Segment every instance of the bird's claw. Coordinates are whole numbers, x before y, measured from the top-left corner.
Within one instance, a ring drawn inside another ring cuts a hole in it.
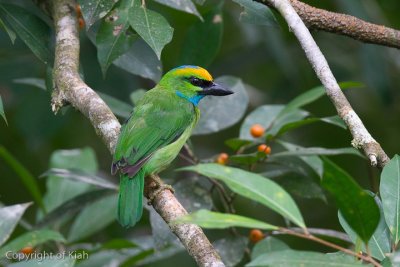
[[[160,193],[164,190],[169,190],[174,194],[175,192],[172,186],[167,184],[162,184],[157,187],[157,188],[153,190],[149,193],[148,204],[148,205],[152,205],[152,203],[159,193]]]

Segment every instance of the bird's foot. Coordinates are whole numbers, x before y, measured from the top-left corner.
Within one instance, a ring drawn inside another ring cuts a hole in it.
[[[167,189],[168,190],[169,190],[174,194],[175,192],[172,186],[167,184],[159,184],[158,187],[150,191],[148,195],[148,204],[151,205],[154,200],[157,196],[158,194]]]

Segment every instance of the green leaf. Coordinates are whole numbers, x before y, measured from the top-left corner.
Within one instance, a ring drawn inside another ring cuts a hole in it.
[[[140,0],[134,0],[133,6],[129,10],[129,22],[132,27],[144,40],[154,51],[160,60],[162,50],[166,44],[168,44],[172,40],[173,32],[173,28],[169,25],[167,20],[160,14],[154,11],[149,10],[144,6],[141,5]]]
[[[14,31],[10,29],[10,27],[6,25],[2,19],[0,17],[0,25],[7,33],[10,38],[10,39],[12,43],[13,44],[14,44],[16,37],[16,35]]]
[[[113,6],[118,1],[112,0],[78,0],[79,3],[81,7],[83,17],[87,26],[87,28],[89,28],[97,21],[106,16]]]
[[[241,12],[240,17],[240,21],[247,23],[259,25],[272,26],[276,26],[277,22],[274,15],[270,9],[269,7],[264,4],[260,3],[250,0],[232,0],[242,6],[245,10]]]
[[[380,188],[380,192],[382,200],[382,204],[386,222],[392,234],[393,240],[396,246],[400,239],[400,155],[395,155],[385,166],[382,171],[381,175]]]
[[[106,242],[101,245],[101,249],[115,249],[130,248],[134,248],[139,246],[129,240],[123,239],[113,239],[111,240]]]
[[[46,87],[44,79],[36,78],[17,78],[19,79],[14,79],[13,82],[19,84],[29,85],[35,87],[36,87],[45,91],[46,91]]]
[[[264,105],[260,106],[249,114],[245,119],[240,129],[240,133],[239,138],[247,140],[254,140],[255,138],[251,136],[250,131],[251,127],[255,124],[261,124],[266,130],[270,129],[278,114],[284,109],[285,105]]]
[[[256,258],[246,265],[246,267],[312,267],[319,267],[323,266],[336,267],[356,267],[363,266],[361,262],[356,260],[353,256],[346,255],[343,257],[339,257],[336,255],[307,251],[282,250],[280,251],[274,251],[267,253],[263,254]]]
[[[111,182],[100,177],[80,170],[72,169],[62,169],[52,168],[41,175],[40,177],[52,176],[56,176],[60,177],[77,181],[79,181],[98,186],[104,188],[113,189],[117,189],[118,185]]]
[[[375,258],[379,260],[383,260],[387,254],[391,252],[391,243],[390,232],[386,224],[380,200],[376,195],[375,200],[377,202],[380,212],[380,220],[378,226],[375,231],[368,243],[368,247],[370,250],[371,255]],[[348,224],[339,211],[338,215],[340,224],[348,235],[355,245],[359,239],[357,235]],[[362,245],[362,252],[368,253],[364,245]]]
[[[220,213],[202,209],[193,213],[184,216],[172,221],[172,224],[176,224],[187,223],[196,224],[203,228],[216,229],[222,229],[232,227],[237,227],[254,228],[268,230],[275,230],[279,227],[272,225],[254,219],[242,216],[237,215]]]
[[[21,181],[32,196],[34,200],[39,206],[43,211],[45,211],[45,207],[43,202],[42,195],[39,188],[37,181],[31,173],[4,147],[0,145],[0,158],[3,158],[8,165],[12,168],[21,180]]]
[[[54,224],[59,221],[70,215],[74,214],[78,211],[82,209],[87,205],[99,199],[114,193],[116,192],[114,190],[104,189],[99,189],[97,190],[93,190],[89,192],[83,193],[65,202],[61,205],[54,209],[49,213],[45,215],[43,219],[36,224],[37,228],[42,228]]]
[[[8,125],[8,124],[4,111],[2,99],[1,94],[0,97],[0,116],[3,118],[7,125]]]
[[[301,227],[305,227],[304,221],[300,212],[296,204],[288,193],[284,189],[274,182],[257,174],[249,172],[239,169],[230,167],[222,166],[218,164],[200,164],[198,165],[182,168],[179,170],[187,170],[196,172],[208,177],[223,181],[231,190],[243,196],[258,202],[270,208]]]
[[[129,27],[128,14],[130,5],[133,0],[122,0],[103,21],[102,21],[96,36],[97,57],[101,67],[104,78],[105,77],[107,70],[114,60],[115,60],[129,50],[133,43],[138,37]],[[110,3],[114,1],[106,1]]]
[[[58,232],[53,231],[45,229],[46,230],[39,230],[28,232],[19,236],[6,244],[0,249],[0,258],[5,256],[8,251],[11,251],[15,253],[19,252],[23,248],[28,246],[33,247],[38,246],[36,245],[42,244],[48,241],[66,242],[63,236]]]
[[[253,260],[259,256],[265,253],[269,253],[273,251],[278,251],[290,249],[290,247],[285,243],[277,238],[276,238],[272,236],[268,236],[259,242],[256,243],[251,253],[251,259]]]
[[[195,6],[191,0],[156,0],[154,1],[175,9],[180,10],[187,13],[192,14],[200,18],[201,21],[202,19],[202,18]]]
[[[182,45],[182,49],[180,53],[180,57],[177,65],[181,65],[188,64],[206,67],[210,65],[220,50],[223,32],[223,19],[221,5],[216,5],[215,8],[204,15],[204,22],[198,21],[189,27],[187,34]]]
[[[375,231],[378,225],[380,217],[380,211],[373,197],[361,188],[354,180],[351,176],[338,166],[328,159],[324,159],[324,175],[322,181],[322,186],[331,193],[335,199],[338,207],[346,221],[364,242],[367,243]]]
[[[9,266],[7,267],[73,267],[75,263],[75,261],[74,257],[68,257],[66,256],[60,259],[56,257],[51,258],[47,258],[39,260],[40,259],[34,259],[27,261],[23,261],[7,265]],[[68,253],[65,254],[68,255]]]
[[[274,120],[272,124],[266,132],[268,136],[275,136],[279,134],[280,129],[287,125],[295,124],[296,123],[303,120],[305,118],[310,115],[307,111],[299,109],[294,109],[290,111],[281,116],[277,116],[275,120]]]
[[[252,141],[248,140],[246,140],[238,138],[232,138],[224,141],[225,145],[226,145],[233,150],[236,151],[241,148],[241,147],[246,146],[253,143]]]
[[[324,122],[330,124],[346,129],[346,126],[344,122],[337,116],[331,116],[333,117],[317,118],[309,118],[303,119],[285,124],[282,126],[276,134],[276,136],[279,136],[287,132],[298,128],[303,126],[317,122]]]
[[[64,178],[51,175],[46,180],[47,191],[44,197],[45,206],[49,212],[66,201],[76,196],[93,188],[93,186],[83,182],[73,181],[65,179]],[[71,169],[80,170],[90,174],[95,174],[97,170],[97,160],[93,149],[88,147],[82,149],[60,150],[54,151],[50,159],[50,168],[65,169]]]
[[[133,107],[125,102],[104,93],[98,92],[97,93],[104,101],[110,108],[114,114],[121,117],[125,119],[129,117],[133,109]]]
[[[307,156],[320,155],[324,155],[328,156],[346,154],[358,156],[364,158],[364,155],[362,154],[357,150],[351,147],[347,148],[328,149],[326,148],[316,147],[303,148],[299,148],[290,151],[286,151],[275,153],[269,157],[274,158],[292,156]]]
[[[213,246],[217,251],[221,258],[223,262],[226,266],[235,266],[240,263],[244,255],[246,247],[248,242],[248,238],[243,236],[237,236],[233,237],[229,235],[228,237],[222,238],[217,240],[212,243]]]
[[[229,157],[229,161],[232,162],[240,164],[250,165],[255,163],[259,161],[260,157],[258,155],[260,154],[256,152],[255,153],[243,154],[233,155]]]
[[[202,100],[199,105],[199,109],[201,110],[201,116],[197,125],[192,134],[197,135],[214,133],[231,126],[238,122],[243,116],[247,108],[249,100],[245,87],[241,80],[235,77],[229,76],[223,76],[214,80],[218,83],[231,90],[236,93],[223,97],[208,97]]]
[[[114,221],[116,217],[115,218],[116,205],[117,207],[118,194],[113,194],[105,197],[92,203],[88,205],[83,209],[75,220],[70,229],[68,236],[68,241],[73,242],[87,237],[95,233],[104,228]]]
[[[19,221],[26,210],[31,204],[32,203],[25,203],[23,204],[18,204],[10,206],[2,207],[0,209],[0,247],[8,239]]]
[[[142,40],[137,40],[133,45],[128,51],[113,62],[113,64],[126,71],[135,75],[138,75],[145,78],[153,80],[156,84],[161,78],[162,72],[162,66],[161,62],[157,57],[150,47]]]
[[[48,46],[50,42],[50,29],[48,25],[37,16],[29,12],[25,9],[15,5],[5,4],[0,4],[0,17],[10,25],[17,34],[23,41],[32,51],[36,56],[46,64],[52,61],[52,53]]]

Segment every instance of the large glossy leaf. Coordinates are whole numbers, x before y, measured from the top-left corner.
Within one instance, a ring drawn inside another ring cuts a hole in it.
[[[309,112],[299,109],[295,109],[288,112],[283,115],[284,116],[279,116],[274,120],[272,124],[267,131],[267,135],[270,136],[274,136],[278,134],[281,129],[285,126],[293,124],[303,120],[308,116],[309,116]]]
[[[79,3],[81,7],[83,17],[87,26],[87,28],[89,28],[97,21],[106,16],[113,6],[117,1],[111,0],[78,0]]]
[[[276,238],[272,236],[268,236],[259,242],[255,244],[255,245],[251,253],[251,259],[253,260],[259,256],[265,253],[268,253],[274,251],[278,251],[290,249],[290,247],[285,243],[277,238]]]
[[[264,105],[259,107],[250,113],[245,119],[240,129],[240,138],[242,139],[251,140],[255,139],[251,136],[250,131],[251,127],[255,124],[259,124],[263,126],[267,130],[269,130],[276,118],[279,113],[284,109],[285,105]]]
[[[236,227],[255,228],[269,230],[275,230],[279,227],[272,225],[254,219],[242,216],[231,214],[227,214],[209,211],[210,210],[200,210],[193,213],[184,216],[179,218],[172,222],[174,224],[187,223],[196,224],[203,228],[216,229],[222,229],[232,227]]]
[[[6,25],[2,19],[0,17],[0,25],[7,33],[10,38],[10,39],[12,43],[13,45],[14,43],[16,38],[16,34],[15,33],[10,27]]]
[[[380,211],[373,197],[361,188],[354,180],[351,176],[338,166],[328,159],[324,159],[324,174],[322,182],[323,187],[331,193],[335,199],[338,207],[342,213],[345,220],[364,242],[366,243],[370,240],[378,225],[380,218]]]
[[[218,164],[201,164],[180,169],[194,171],[208,177],[223,181],[231,190],[243,196],[258,202],[270,208],[301,227],[305,227],[304,221],[300,212],[296,204],[288,193],[280,186],[271,180],[254,173],[249,172],[239,169],[230,167],[222,166]]]
[[[375,231],[368,243],[368,247],[372,256],[377,259],[382,260],[387,256],[385,255],[391,252],[391,241],[390,232],[386,224],[384,217],[383,211],[381,205],[380,199],[376,195],[375,199],[380,209],[380,220],[378,226]],[[358,244],[357,243],[359,239],[357,235],[351,228],[343,217],[343,216],[339,211],[338,215],[340,223],[354,244]],[[362,252],[368,253],[364,245],[362,245]]]
[[[274,251],[267,253],[261,255],[246,265],[248,267],[315,267],[328,266],[333,267],[358,267],[362,265],[361,261],[357,261],[354,257],[347,255],[340,257],[336,255],[307,251],[283,250],[279,251]]]
[[[16,263],[14,263],[7,266],[12,267],[73,267],[75,263],[75,261],[74,257],[66,257],[68,256],[61,258],[56,257],[41,259],[42,260],[36,259],[29,260],[27,261],[23,261]],[[68,253],[65,254],[68,255]]]
[[[240,16],[240,20],[243,22],[260,25],[267,25],[265,26],[277,25],[276,19],[275,18],[271,10],[265,4],[259,3],[255,1],[249,0],[232,0],[242,6],[245,10],[241,12]]]
[[[104,93],[97,92],[98,94],[110,108],[114,114],[121,117],[125,119],[129,117],[133,109],[133,107],[125,102],[111,96]]]
[[[39,188],[37,181],[31,173],[4,147],[0,145],[0,158],[3,158],[6,163],[14,170],[18,177],[32,196],[34,200],[39,206],[43,211],[46,210],[42,199],[42,195]]]
[[[335,155],[348,154],[358,156],[363,158],[364,156],[359,151],[355,149],[350,147],[348,148],[342,148],[332,149],[317,147],[302,148],[298,148],[290,151],[286,151],[275,153],[271,155],[271,159],[273,156],[274,158],[291,156],[305,156],[322,155],[331,156]]]
[[[74,169],[62,169],[52,168],[41,175],[41,177],[52,176],[56,176],[60,177],[77,181],[79,181],[98,186],[99,187],[113,189],[117,189],[118,185],[102,178],[101,177],[78,170]]]
[[[195,22],[189,29],[182,45],[182,51],[180,52],[179,65],[191,64],[192,65],[198,65],[206,68],[214,59],[220,49],[223,31],[223,19],[221,5],[216,5],[215,8],[204,15],[204,22],[200,21]]]
[[[395,155],[385,166],[381,174],[380,191],[381,196],[382,200],[382,204],[386,222],[392,234],[393,240],[396,245],[400,239],[400,155]]]
[[[162,64],[150,47],[142,40],[137,40],[133,45],[127,52],[114,61],[113,65],[114,64],[119,67],[130,73],[152,80],[156,83],[160,80],[162,73]]]
[[[225,266],[229,267],[233,267],[237,265],[243,258],[248,241],[248,238],[241,236],[229,236],[217,240],[213,242],[213,246],[217,251],[225,265]]]
[[[74,214],[78,211],[82,209],[87,205],[94,202],[99,199],[112,194],[116,194],[114,190],[106,189],[101,189],[95,190],[89,192],[83,193],[65,202],[61,205],[54,209],[49,213],[45,215],[43,219],[37,223],[36,228],[42,228],[51,225],[53,225],[66,217]]]
[[[116,211],[118,196],[118,194],[115,194],[107,196],[103,198],[87,205],[79,214],[72,225],[68,235],[68,241],[73,242],[82,239],[91,235],[106,227],[115,220]]]
[[[23,204],[18,204],[10,206],[2,207],[0,209],[0,246],[8,239],[25,211],[31,204],[32,203],[27,203]]]
[[[25,9],[21,7],[15,5],[5,4],[0,4],[0,16],[17,34],[23,41],[32,51],[37,57],[45,63],[51,62],[52,54],[50,49],[48,45],[50,42],[50,29],[48,25],[38,17],[34,15]]]
[[[129,22],[132,27],[144,40],[154,51],[159,59],[160,59],[162,50],[166,44],[168,44],[172,40],[173,32],[173,28],[169,24],[167,20],[160,14],[154,11],[147,9],[146,6],[142,5],[140,0],[134,0],[133,6],[129,10]]]
[[[52,241],[65,242],[64,237],[58,232],[50,230],[38,230],[36,231],[32,231],[21,235],[17,237],[3,246],[0,250],[0,258],[5,256],[8,251],[11,251],[16,253],[23,248],[28,246],[33,247],[38,246],[36,245],[42,244],[48,241]]]
[[[53,153],[50,160],[50,168],[65,169],[74,169],[83,171],[90,174],[95,174],[97,170],[97,160],[93,150],[90,148],[84,148],[82,149],[62,150],[58,150]],[[93,187],[86,183],[68,180],[63,178],[51,175],[46,180],[47,191],[44,200],[46,207],[49,212],[66,201],[78,195],[91,189]]]
[[[6,123],[7,124],[8,124],[5,114],[3,104],[1,94],[0,97],[0,115],[4,120]]]
[[[191,0],[154,0],[154,1],[172,8],[183,11],[184,12],[195,15],[201,19],[202,19],[201,15],[199,13],[196,8],[196,7]]]
[[[128,14],[132,0],[122,0],[110,13],[101,23],[96,35],[97,57],[102,70],[103,76],[105,76],[108,68],[112,63],[115,60],[129,50],[133,43],[138,37],[129,27]],[[107,2],[113,2],[112,0]]]
[[[228,96],[220,97],[215,96],[207,97],[200,102],[199,107],[201,111],[201,117],[193,133],[195,135],[214,133],[231,126],[238,122],[244,114],[248,106],[249,98],[243,83],[240,79],[230,76],[223,76],[216,79],[216,82],[228,88],[234,92],[234,94]]]

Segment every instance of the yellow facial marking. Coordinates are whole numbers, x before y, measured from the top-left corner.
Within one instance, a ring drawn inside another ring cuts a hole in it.
[[[178,69],[174,72],[178,75],[182,75],[187,76],[193,75],[201,79],[212,81],[213,79],[212,77],[206,69],[199,67],[197,68],[184,68]]]

